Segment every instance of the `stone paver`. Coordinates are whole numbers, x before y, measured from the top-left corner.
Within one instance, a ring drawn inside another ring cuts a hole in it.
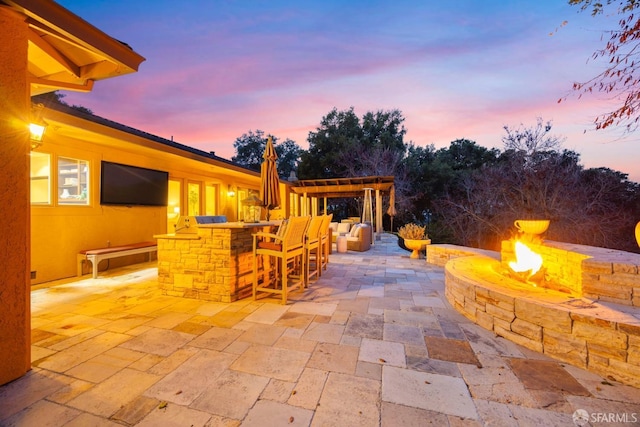
[[[168,356],[183,346],[194,338],[194,335],[169,330],[153,328],[120,345],[124,348],[127,348],[132,350],[141,351],[162,356]]]
[[[640,416],[640,391],[519,346],[481,328],[451,308],[444,296],[444,269],[408,257],[410,253],[399,249],[394,236],[383,235],[367,253],[332,254],[328,269],[302,293],[292,292],[289,304],[282,306],[276,298],[253,301],[249,298],[232,303],[211,302],[162,295],[158,287],[156,264],[148,263],[108,271],[99,278],[60,282],[32,292],[32,318],[33,370],[20,379],[0,387],[0,426],[225,426],[426,426],[572,426],[572,414],[580,408],[591,414],[616,414],[621,421],[601,425],[633,425]]]
[[[193,403],[190,407],[221,416],[234,419],[243,419],[249,410],[254,404],[270,380],[265,377],[245,373],[232,370],[227,370],[222,373]]]
[[[296,381],[304,368],[311,354],[302,351],[257,345],[253,345],[242,354],[238,358],[231,366],[232,369],[257,375],[261,375],[286,381]]]
[[[424,338],[430,358],[447,361],[460,363],[473,364],[477,366],[481,366],[468,341],[429,336]]]
[[[406,359],[405,348],[401,343],[384,341],[380,340],[375,340],[364,338],[360,347],[359,360],[371,363],[379,363],[385,365],[404,367],[406,366]]]
[[[82,412],[78,410],[44,400],[41,400],[26,408],[16,415],[5,420],[2,424],[4,426],[47,426],[54,427],[60,425],[64,425],[69,422],[80,416]]]
[[[311,426],[377,426],[379,422],[380,400],[380,383],[374,380],[338,373],[331,373],[327,380]]]
[[[257,402],[255,406],[249,413],[242,424],[242,426],[247,427],[280,426],[306,426],[310,425],[313,415],[313,411],[275,402],[261,400]]]
[[[309,367],[334,372],[340,372],[354,375],[358,359],[358,348],[351,346],[326,343],[319,343],[311,357],[307,365]]]
[[[315,410],[325,385],[326,380],[328,376],[328,372],[317,369],[310,368],[306,368],[300,377],[288,400],[289,404],[313,410]]]
[[[186,425],[203,426],[212,418],[210,414],[179,405],[168,404],[162,408],[155,407],[142,421],[135,425],[139,427],[155,427],[159,426],[168,427],[181,427]]]
[[[147,389],[161,379],[159,376],[130,369],[124,369],[71,400],[67,404],[75,408],[101,416],[108,417],[112,415],[123,406],[136,398]]]
[[[419,408],[466,418],[477,419],[478,415],[465,382],[462,379],[443,375],[420,372],[388,366],[383,366],[382,400],[388,402]]]
[[[239,336],[243,334],[242,330],[231,329],[216,327],[212,327],[189,343],[190,345],[198,347],[207,348],[213,350],[218,350],[220,351],[224,349],[234,342]]]

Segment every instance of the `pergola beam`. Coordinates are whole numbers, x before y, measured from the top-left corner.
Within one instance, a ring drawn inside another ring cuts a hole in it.
[[[376,239],[382,231],[382,194],[386,192],[390,193],[394,184],[394,176],[370,176],[366,177],[340,178],[296,181],[290,189],[302,199],[301,206],[308,207],[308,197],[313,200],[324,199],[324,208],[326,214],[327,199],[361,197],[364,195],[364,190],[368,188],[375,190],[376,210],[375,216],[376,234]],[[317,204],[312,208],[312,212],[316,212],[317,208]],[[301,209],[302,214],[308,214],[305,209]]]
[[[295,182],[291,190],[297,194],[306,194],[313,197],[340,198],[361,196],[365,188],[371,188],[377,191],[389,192],[394,183],[394,176],[370,176],[368,177],[340,178],[330,179],[306,180]]]

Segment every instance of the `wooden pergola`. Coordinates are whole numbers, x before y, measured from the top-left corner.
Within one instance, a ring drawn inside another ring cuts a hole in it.
[[[370,189],[375,190],[375,225],[376,239],[382,231],[382,196],[385,192],[391,194],[394,190],[394,176],[367,176],[365,177],[339,178],[308,180],[301,180],[292,183],[291,190],[302,198],[301,209],[301,214],[308,214],[309,203],[309,199],[313,200],[324,199],[324,212],[326,215],[327,199],[334,198],[360,197],[365,194],[365,189]],[[317,205],[314,210],[317,211]]]

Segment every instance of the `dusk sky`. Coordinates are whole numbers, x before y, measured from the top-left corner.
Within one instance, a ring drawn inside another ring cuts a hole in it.
[[[601,30],[616,28],[618,16],[594,18],[563,0],[354,1],[350,0],[296,1],[136,0],[60,0],[60,4],[113,37],[125,42],[146,59],[137,73],[96,83],[92,94],[66,92],[66,102],[87,107],[96,115],[230,159],[235,139],[257,128],[282,140],[290,138],[306,150],[308,133],[318,127],[322,118],[334,108],[346,110],[353,106],[359,118],[369,111],[399,109],[405,118],[406,140],[420,146],[448,147],[451,141],[465,137],[482,146],[503,149],[504,125],[514,128],[534,126],[538,117],[553,123],[552,134],[565,139],[563,147],[579,152],[584,167],[607,167],[630,174],[630,179],[640,183],[640,140],[635,136],[621,138],[621,131],[593,131],[593,118],[612,107],[604,95],[582,100],[570,91],[574,81],[586,81],[602,70],[602,64],[588,61],[595,50],[604,46]],[[558,99],[567,95],[568,99],[558,104]]]

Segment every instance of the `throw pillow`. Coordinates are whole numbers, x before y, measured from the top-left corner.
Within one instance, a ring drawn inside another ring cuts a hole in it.
[[[343,234],[348,234],[350,229],[351,225],[350,223],[339,223],[337,227],[337,229],[338,233]]]

